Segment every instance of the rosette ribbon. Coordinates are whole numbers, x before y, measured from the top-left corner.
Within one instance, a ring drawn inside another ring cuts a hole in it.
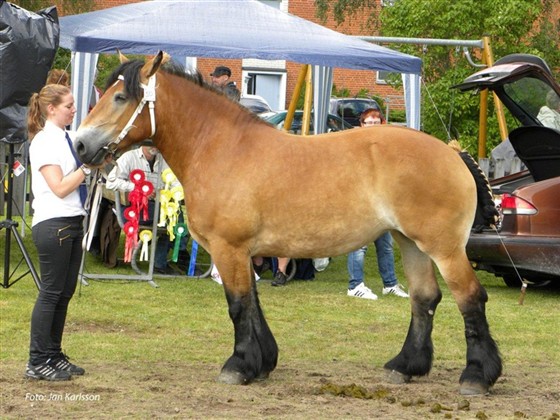
[[[123,229],[126,236],[124,258],[124,262],[132,262],[132,253],[138,242],[138,225],[131,221],[125,223]]]
[[[142,245],[139,260],[142,261],[148,261],[149,259],[149,242],[151,241],[152,237],[153,236],[151,231],[146,229],[142,230],[139,234],[139,238],[142,243]]]
[[[180,247],[181,238],[185,237],[187,233],[187,228],[186,224],[182,223],[178,223],[180,224],[175,224],[173,231],[175,237],[174,244],[172,259],[175,262],[177,262],[179,253]]]
[[[171,191],[167,190],[161,190],[160,193],[160,211],[158,227],[164,227],[166,223],[166,212],[165,212],[169,203],[170,203],[172,198]]]

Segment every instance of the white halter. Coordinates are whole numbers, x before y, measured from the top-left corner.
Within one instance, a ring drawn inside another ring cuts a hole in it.
[[[140,84],[144,92],[142,100],[139,103],[136,109],[123,129],[115,141],[108,144],[105,148],[109,150],[109,152],[114,152],[117,146],[126,136],[131,129],[136,118],[142,111],[146,103],[148,103],[150,116],[151,130],[150,139],[155,134],[156,128],[155,118],[156,84],[156,76],[154,73],[148,80],[148,85]],[[124,77],[120,74],[117,79],[124,81]]]

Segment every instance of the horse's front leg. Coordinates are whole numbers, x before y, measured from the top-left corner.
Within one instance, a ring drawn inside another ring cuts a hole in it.
[[[247,384],[254,380],[267,378],[270,372],[276,368],[278,353],[278,347],[261,309],[256,288],[254,274],[249,256],[231,248],[219,253],[220,257],[215,258],[215,262],[222,279],[229,308],[229,314],[234,326],[234,336],[235,340],[233,355],[225,362],[217,381],[230,384]]]

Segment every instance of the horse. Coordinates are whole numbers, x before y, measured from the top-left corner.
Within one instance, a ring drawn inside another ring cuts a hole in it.
[[[461,394],[486,394],[501,374],[502,362],[498,348],[490,333],[485,311],[487,293],[477,279],[466,255],[465,249],[477,207],[477,183],[458,153],[443,142],[424,133],[404,127],[381,126],[302,137],[286,133],[271,126],[204,82],[200,73],[191,74],[174,64],[168,54],[161,51],[150,59],[124,62],[110,77],[104,95],[80,125],[74,145],[82,162],[92,167],[100,167],[108,157],[150,137],[183,186],[189,232],[211,255],[221,275],[230,316],[234,329],[234,350],[219,372],[218,381],[229,384],[244,384],[268,378],[278,363],[278,345],[261,309],[250,257],[270,255],[305,258],[343,255],[371,242],[384,232],[390,231],[399,245],[410,294],[411,319],[407,335],[399,353],[385,364],[389,379],[396,383],[406,383],[416,376],[427,375],[432,367],[433,347],[431,335],[435,310],[442,297],[435,275],[434,262],[448,286],[463,317],[466,341],[466,365],[459,378]]]

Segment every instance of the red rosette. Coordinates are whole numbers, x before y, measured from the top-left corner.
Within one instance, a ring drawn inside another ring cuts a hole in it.
[[[134,190],[129,193],[129,196],[130,206],[136,211],[137,215],[137,219],[139,219],[140,218],[141,210],[143,206],[143,202],[145,198],[138,186],[136,186]]]
[[[131,221],[124,223],[123,229],[126,236],[136,236],[138,228],[138,225]]]
[[[140,185],[140,189],[142,193],[145,197],[149,197],[153,192],[154,191],[154,187],[153,184],[149,181],[148,180],[144,180]]]
[[[131,170],[129,177],[132,182],[136,185],[141,185],[144,181],[146,177],[144,172],[140,169],[136,169],[132,171]]]
[[[130,207],[126,208],[124,212],[124,216],[127,220],[132,221],[138,221],[138,214],[135,208],[136,207]]]
[[[138,224],[132,221],[128,221],[123,227],[124,232],[126,236],[124,258],[124,262],[132,262],[132,255],[133,251],[137,244],[138,240]]]

